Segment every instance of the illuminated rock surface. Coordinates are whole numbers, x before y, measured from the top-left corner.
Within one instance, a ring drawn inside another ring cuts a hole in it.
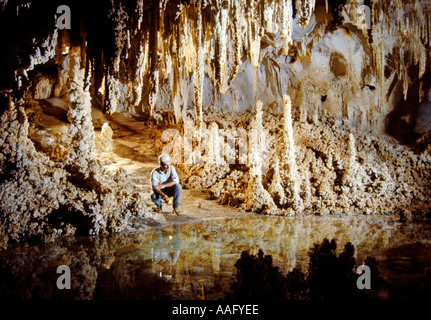
[[[76,1],[70,6],[72,22],[71,30],[56,29],[54,16],[60,1],[26,2],[9,0],[0,5],[0,41],[9,45],[1,52],[0,83],[1,124],[0,129],[0,197],[0,246],[31,240],[48,241],[62,235],[85,234],[97,235],[166,223],[171,218],[153,212],[148,197],[150,191],[148,175],[159,154],[170,143],[158,141],[166,128],[176,130],[182,138],[183,153],[177,165],[184,187],[207,189],[219,202],[254,212],[292,216],[310,214],[389,214],[409,220],[428,213],[431,208],[429,127],[430,53],[430,3],[426,1],[310,1],[306,0],[224,1]],[[189,205],[186,217],[207,217],[202,210],[195,214]],[[186,123],[193,125],[193,136],[186,136]]]

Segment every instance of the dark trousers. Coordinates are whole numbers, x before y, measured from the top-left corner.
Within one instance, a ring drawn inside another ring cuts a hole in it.
[[[182,187],[180,184],[176,184],[173,186],[162,189],[162,192],[166,194],[169,197],[173,197],[174,199],[173,208],[178,208],[182,191]],[[161,202],[161,197],[159,194],[153,193],[152,192],[151,197],[152,201],[159,207],[161,207],[162,203]]]

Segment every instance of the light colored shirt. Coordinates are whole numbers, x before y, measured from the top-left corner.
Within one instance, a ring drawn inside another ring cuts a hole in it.
[[[175,169],[173,166],[170,166],[166,173],[163,173],[160,166],[152,170],[151,175],[151,181],[152,187],[168,182],[173,181],[178,184],[179,182],[179,178]]]

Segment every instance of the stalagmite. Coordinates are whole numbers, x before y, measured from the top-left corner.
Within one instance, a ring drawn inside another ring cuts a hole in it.
[[[191,119],[187,118],[184,121],[184,144],[183,142],[184,150],[184,164],[187,165],[192,165],[197,163],[193,150],[193,141],[195,141],[198,136],[197,132],[196,127]]]
[[[102,126],[101,131],[99,136],[95,138],[95,145],[97,150],[102,153],[108,153],[112,152],[113,148],[113,142],[112,138],[113,136],[113,132],[111,128],[108,123],[104,123]]]
[[[70,60],[69,75],[71,80],[69,95],[70,102],[68,114],[71,124],[69,131],[69,135],[72,139],[72,143],[67,162],[71,165],[75,167],[84,174],[88,174],[88,169],[89,163],[93,158],[95,149],[94,136],[94,130],[91,118],[91,99],[88,86],[88,81],[86,84],[85,74],[85,70],[80,68],[81,62],[81,52],[79,47],[73,47],[69,52],[69,62]]]
[[[286,149],[286,157],[289,168],[289,175],[291,176],[296,175],[296,166],[294,144],[293,132],[291,112],[291,98],[287,95],[283,95],[284,126],[284,130]]]
[[[282,188],[282,183],[280,175],[279,161],[278,156],[275,161],[274,168],[274,172],[269,190],[269,191],[273,198],[275,202],[279,204],[279,205],[283,205],[285,204],[287,199],[286,198],[283,187]]]
[[[208,140],[207,153],[207,162],[211,164],[218,165],[221,163],[220,154],[220,147],[219,132],[219,128],[217,124],[218,123],[212,122],[210,126],[210,135]]]
[[[346,164],[343,177],[343,184],[351,186],[355,183],[356,184],[355,180],[359,179],[357,178],[359,177],[355,177],[356,169],[356,152],[355,139],[353,134],[349,132],[348,140],[348,144]]]
[[[292,207],[295,211],[300,208],[302,204],[302,202],[299,196],[299,189],[296,164],[295,149],[293,132],[291,112],[291,100],[289,95],[283,95],[284,125],[284,140],[286,147],[286,161],[288,169],[287,174],[288,183],[288,187],[291,192],[291,199]]]
[[[305,186],[304,187],[304,198],[303,196],[304,207],[308,208],[309,207],[311,206],[312,192],[311,190],[310,173],[308,169],[309,168],[305,168],[304,173],[304,178],[303,178]]]
[[[262,122],[261,124],[262,116],[262,110],[261,112],[262,105],[261,101],[257,101],[256,106],[256,116],[252,124],[252,128],[250,129],[249,142],[249,151],[250,171],[252,176],[259,176],[262,174],[261,169],[261,154],[260,135],[259,135],[262,131]]]
[[[355,165],[356,161],[356,152],[355,139],[352,133],[349,133],[349,137],[348,142],[349,140],[348,155],[348,167],[349,169],[353,169]]]
[[[106,90],[105,103],[104,112],[107,114],[112,114],[116,112],[119,98],[119,93],[120,89],[119,88],[120,83],[118,79],[109,72],[108,73],[105,82]]]
[[[302,90],[301,95],[300,105],[299,109],[299,121],[303,123],[307,122],[308,110],[309,101],[309,97],[308,90]],[[304,87],[308,87],[309,83],[304,83]]]
[[[253,129],[250,129],[249,146],[250,176],[250,180],[248,183],[247,189],[245,193],[245,209],[259,212],[264,210],[267,213],[272,213],[276,212],[276,206],[273,199],[267,190],[265,190],[262,184],[262,144],[264,143],[262,134],[263,130],[262,123],[262,102],[257,100],[256,107],[256,117],[253,122]]]

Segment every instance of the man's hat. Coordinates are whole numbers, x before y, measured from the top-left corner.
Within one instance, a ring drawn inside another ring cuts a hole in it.
[[[163,154],[161,155],[160,155],[158,159],[159,161],[159,163],[170,164],[172,161],[171,157],[167,154]]]

